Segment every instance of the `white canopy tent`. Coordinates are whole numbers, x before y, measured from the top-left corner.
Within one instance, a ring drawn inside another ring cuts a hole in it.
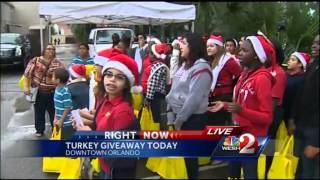
[[[39,14],[48,18],[51,23],[62,24],[86,24],[90,23],[97,24],[106,24],[129,25],[160,25],[170,23],[178,23],[191,21],[195,20],[195,5],[182,5],[164,2],[41,2],[39,8]],[[42,31],[41,34],[41,49],[43,48],[42,37]]]

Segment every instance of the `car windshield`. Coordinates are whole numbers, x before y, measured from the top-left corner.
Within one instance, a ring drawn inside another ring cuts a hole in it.
[[[1,44],[20,44],[22,43],[21,38],[19,34],[1,34]]]
[[[123,36],[131,37],[131,31],[129,30],[99,30],[98,32],[97,30],[96,40],[96,44],[101,44],[112,43],[112,36],[115,32],[116,33],[120,36],[120,40]]]

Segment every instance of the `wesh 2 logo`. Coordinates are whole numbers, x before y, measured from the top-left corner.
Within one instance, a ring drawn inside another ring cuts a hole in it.
[[[222,150],[227,151],[239,151],[240,154],[254,154],[258,149],[258,141],[256,137],[251,134],[247,133],[243,134],[242,134],[239,138],[235,136],[228,136],[226,137],[222,146]]]

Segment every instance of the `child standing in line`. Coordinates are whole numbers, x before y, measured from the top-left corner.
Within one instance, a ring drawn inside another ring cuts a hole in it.
[[[61,135],[61,139],[67,139],[71,137],[73,133],[73,128],[70,120],[72,105],[71,95],[69,90],[67,86],[67,83],[69,78],[69,74],[67,70],[63,69],[56,69],[54,72],[53,76],[53,80],[57,85],[54,95],[54,99],[55,113],[54,124],[58,129],[62,129]]]

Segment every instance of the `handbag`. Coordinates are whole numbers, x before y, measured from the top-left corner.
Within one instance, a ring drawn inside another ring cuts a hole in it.
[[[26,95],[26,100],[31,103],[35,103],[37,94],[38,92],[38,87],[31,87],[30,90],[30,94],[28,95]]]

